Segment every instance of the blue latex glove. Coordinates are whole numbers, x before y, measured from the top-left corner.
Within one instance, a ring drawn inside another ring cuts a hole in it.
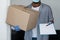
[[[14,26],[15,30],[16,31],[20,31],[20,27],[18,26]]]

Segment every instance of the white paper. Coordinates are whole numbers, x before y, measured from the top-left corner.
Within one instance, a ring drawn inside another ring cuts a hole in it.
[[[46,26],[48,23],[44,24],[39,24],[40,31],[40,35],[49,35],[56,34],[55,27],[54,29],[54,24],[50,24],[49,26]]]

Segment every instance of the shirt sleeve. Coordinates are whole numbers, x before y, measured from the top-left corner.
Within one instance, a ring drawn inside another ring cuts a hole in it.
[[[53,14],[52,15],[52,10],[49,6],[48,11],[48,20],[49,22],[54,21]]]

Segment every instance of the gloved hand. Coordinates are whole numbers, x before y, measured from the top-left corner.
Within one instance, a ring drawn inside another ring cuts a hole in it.
[[[53,23],[54,23],[54,20],[50,21]]]
[[[54,23],[54,19],[52,20],[49,21],[53,23]]]
[[[15,31],[20,31],[20,27],[18,26],[14,26]]]

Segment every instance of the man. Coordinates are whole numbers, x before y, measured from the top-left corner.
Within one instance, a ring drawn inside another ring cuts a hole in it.
[[[52,11],[50,7],[50,6],[47,5],[40,2],[42,1],[39,0],[33,0],[32,4],[31,4],[28,6],[27,7],[37,11],[39,11],[40,15],[39,13],[39,16],[36,27],[31,30],[25,32],[24,40],[48,40],[48,37],[50,36],[46,35],[40,35],[39,24],[44,23],[46,23],[53,22],[53,18]],[[15,26],[15,28],[11,28],[17,31],[21,30],[19,28],[19,26]],[[24,34],[24,33],[23,32],[23,34]]]
[[[39,24],[44,23],[54,22],[53,21],[53,16],[52,11],[50,7],[50,6],[47,5],[40,2],[42,1],[39,0],[33,0],[32,4],[31,4],[28,6],[27,7],[37,11],[39,11],[40,14],[38,20],[36,27],[31,30],[25,32],[25,38],[24,36],[25,40],[48,40],[48,37],[50,36],[46,35],[40,35]]]

